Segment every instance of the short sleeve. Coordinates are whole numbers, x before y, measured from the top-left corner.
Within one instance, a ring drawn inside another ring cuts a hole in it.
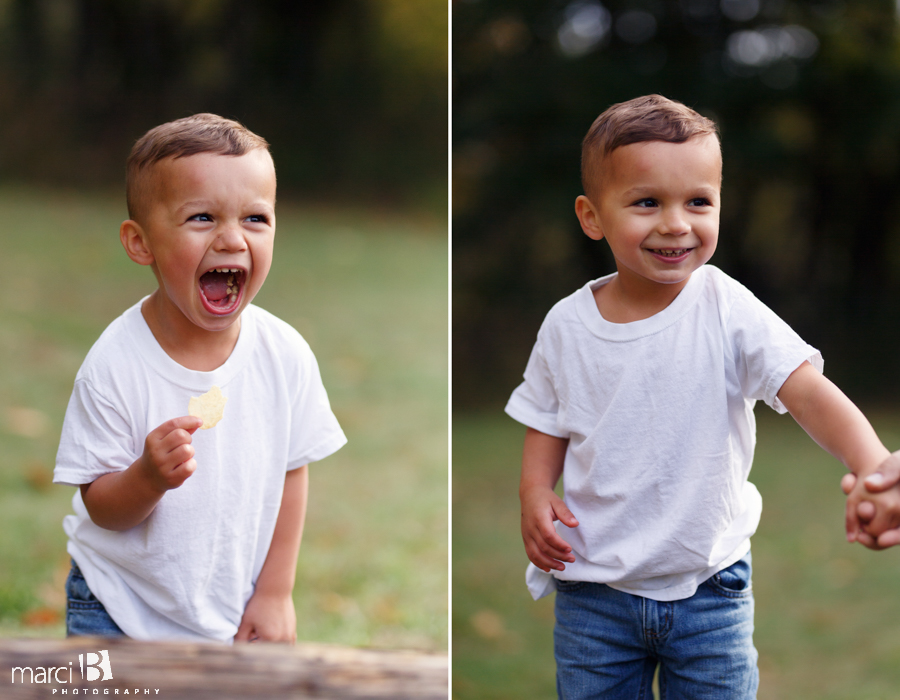
[[[86,379],[77,379],[65,415],[54,473],[54,482],[74,486],[90,483],[104,474],[127,469],[138,457],[132,433],[127,420],[111,402],[103,398]]]
[[[740,287],[731,307],[728,322],[728,332],[731,339],[738,379],[745,397],[763,401],[779,413],[785,413],[787,409],[778,398],[777,394],[786,380],[803,362],[808,361],[821,372],[824,364],[821,353],[803,340],[789,325],[745,288]]]
[[[287,466],[288,470],[299,468],[311,462],[318,461],[332,454],[348,442],[332,410],[315,357],[304,341],[304,349],[292,403],[290,443]]]
[[[560,431],[558,424],[559,402],[551,371],[544,353],[543,328],[533,348],[524,375],[524,382],[514,390],[505,408],[505,412],[514,419],[527,426],[549,435],[562,438],[570,437],[567,433]]]

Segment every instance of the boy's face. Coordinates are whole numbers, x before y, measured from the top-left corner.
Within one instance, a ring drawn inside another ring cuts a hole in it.
[[[717,138],[713,135],[695,136],[681,144],[658,141],[641,142],[617,148],[607,157],[601,182],[596,185],[594,199],[580,198],[576,206],[585,233],[595,239],[606,238],[615,258],[620,278],[664,284],[685,283],[692,273],[711,258],[717,244],[720,208],[721,156]]]
[[[262,286],[271,266],[275,228],[276,177],[271,157],[265,149],[257,149],[240,156],[227,156],[207,153],[163,160],[153,166],[147,214],[141,224],[144,244],[150,255],[148,259],[159,282],[159,302],[177,317],[179,312],[195,326],[212,331],[224,330],[234,323]]]

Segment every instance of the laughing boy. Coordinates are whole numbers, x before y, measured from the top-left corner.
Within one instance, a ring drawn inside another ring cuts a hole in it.
[[[67,582],[69,634],[125,635],[139,639],[252,640],[293,641],[297,635],[292,593],[307,500],[307,464],[332,454],[347,441],[330,407],[313,352],[295,329],[251,303],[264,282],[272,263],[275,228],[276,177],[267,142],[238,123],[210,114],[201,114],[157,126],[136,142],[127,163],[126,188],[129,219],[120,226],[121,243],[134,263],[151,266],[159,287],[113,322],[94,345],[78,373],[65,418],[53,481],[79,487],[73,498],[74,513],[63,520],[73,565]],[[220,388],[222,417],[217,426],[198,431],[204,421],[187,413],[190,400],[214,388]]]

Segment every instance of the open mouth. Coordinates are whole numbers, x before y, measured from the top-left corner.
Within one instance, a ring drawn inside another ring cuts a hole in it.
[[[201,275],[199,282],[200,297],[205,309],[211,313],[219,315],[224,315],[232,312],[240,305],[246,274],[244,270],[236,268],[215,268]]]

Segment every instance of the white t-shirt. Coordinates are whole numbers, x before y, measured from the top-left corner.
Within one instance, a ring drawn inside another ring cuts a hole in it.
[[[542,325],[521,385],[511,395],[505,412],[518,421],[546,434],[569,439],[563,470],[565,501],[581,525],[571,529],[557,522],[557,532],[571,545],[576,561],[553,575],[562,579],[605,583],[616,589],[664,602],[690,597],[704,580],[746,555],[761,514],[761,496],[748,479],[755,446],[754,404],[758,398],[782,414],[786,410],[776,396],[787,377],[807,359],[821,371],[822,356],[743,286],[709,264],[697,270],[675,300],[660,313],[635,323],[617,324],[606,321],[598,311],[592,291],[614,278],[614,274],[591,282],[553,307]],[[555,579],[531,564],[525,577],[535,600],[555,590]]]
[[[138,303],[114,321],[94,344],[77,375],[64,422],[53,481],[73,486],[88,483],[105,474],[126,469],[142,454],[147,434],[171,418],[187,415],[189,399],[218,385],[227,399],[222,420],[213,429],[196,431],[193,436],[197,469],[179,488],[168,491],[145,522],[122,533],[103,529],[91,522],[78,489],[73,498],[74,514],[63,519],[69,550],[91,589],[126,635],[139,639],[233,640],[267,554],[281,503],[286,471],[320,460],[337,450],[347,441],[330,407],[313,352],[292,327],[252,304],[242,313],[240,335],[232,354],[222,366],[210,372],[192,371],[172,360],[159,345],[145,321]]]

